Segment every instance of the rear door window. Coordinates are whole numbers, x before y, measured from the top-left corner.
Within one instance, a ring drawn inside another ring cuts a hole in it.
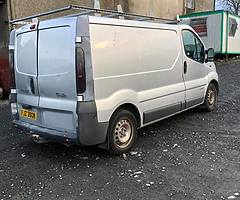
[[[71,35],[71,31],[70,27],[66,26],[67,27],[56,27],[56,28],[40,30],[39,33],[39,53],[38,51],[39,57],[39,75],[47,75],[65,73],[69,72],[70,68],[69,66],[71,66],[75,64],[75,60],[73,52],[74,49],[75,51],[75,44],[72,39]]]
[[[17,36],[17,45],[16,57],[17,61],[16,64],[17,70],[21,73],[23,73],[29,75],[36,75],[37,73],[37,32],[36,31],[32,32],[22,33]]]

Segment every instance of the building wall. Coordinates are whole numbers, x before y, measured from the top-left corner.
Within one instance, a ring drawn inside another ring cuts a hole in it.
[[[121,4],[125,12],[129,12],[147,15],[151,15],[156,16],[173,19],[178,15],[182,15],[186,13],[185,4],[185,0],[100,0],[101,8],[105,9],[116,10],[118,4]],[[93,7],[94,4],[94,0],[34,0],[8,0],[11,7],[12,16],[9,17],[15,19],[17,18],[30,15],[48,10],[65,6],[72,4]],[[200,11],[213,10],[214,4],[214,0],[195,0],[195,11]]]
[[[177,15],[181,15],[186,14],[185,4],[185,0],[135,0],[128,0],[129,7],[129,11],[135,13],[147,15],[157,16],[159,17],[172,19],[176,18]],[[193,12],[206,11],[210,10],[214,10],[214,0],[195,0],[195,9],[190,11]]]
[[[129,0],[129,11],[135,13],[147,15],[155,16],[172,19],[176,18],[177,14],[182,14],[184,9],[183,2],[185,0],[170,0],[172,1],[166,0],[137,0],[139,1],[133,0]]]
[[[9,17],[13,19],[19,18],[30,15],[35,14],[62,7],[73,4],[77,4],[79,5],[92,7],[93,5],[93,0],[36,0],[8,0],[11,5],[12,9],[12,16]]]
[[[215,5],[214,0],[196,0],[195,4],[196,4],[195,12],[202,11],[207,11],[216,9],[214,7]]]
[[[128,8],[129,3],[128,0],[100,0],[100,4],[102,9],[116,10],[117,9],[117,5],[121,4],[124,11],[124,12],[128,12],[129,10],[129,6]]]
[[[8,24],[6,23],[8,20],[7,9],[7,5],[5,1],[3,4],[0,4],[0,88],[6,89],[4,91],[8,88],[9,88],[10,81],[9,74],[8,61],[8,52],[7,48],[8,44],[8,35],[9,33],[8,28]]]

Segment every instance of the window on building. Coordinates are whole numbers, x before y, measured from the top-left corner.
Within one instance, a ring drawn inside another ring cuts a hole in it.
[[[230,37],[234,37],[238,28],[238,24],[236,20],[237,19],[231,18],[229,18],[229,35]]]
[[[196,35],[192,32],[188,30],[183,30],[182,32],[184,48],[186,55],[186,56],[195,61],[203,63],[205,58],[205,50],[203,45]]]
[[[190,26],[198,33],[200,37],[207,37],[207,30],[208,32],[207,25],[207,18],[205,17],[203,18],[191,19]]]
[[[186,14],[188,14],[194,12],[195,8],[195,0],[185,0],[185,2]]]

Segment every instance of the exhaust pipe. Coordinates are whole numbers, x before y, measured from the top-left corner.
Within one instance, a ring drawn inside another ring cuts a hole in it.
[[[32,139],[35,143],[42,144],[49,142],[48,141],[39,135],[35,134],[32,135]]]

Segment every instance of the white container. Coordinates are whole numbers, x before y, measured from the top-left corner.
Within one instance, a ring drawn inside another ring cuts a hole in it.
[[[182,19],[182,23],[187,24],[193,27],[196,32],[198,33],[205,44],[207,48],[214,48],[217,55],[218,54],[240,54],[240,17],[232,14],[226,11],[210,11],[206,12],[193,13],[179,17]]]

